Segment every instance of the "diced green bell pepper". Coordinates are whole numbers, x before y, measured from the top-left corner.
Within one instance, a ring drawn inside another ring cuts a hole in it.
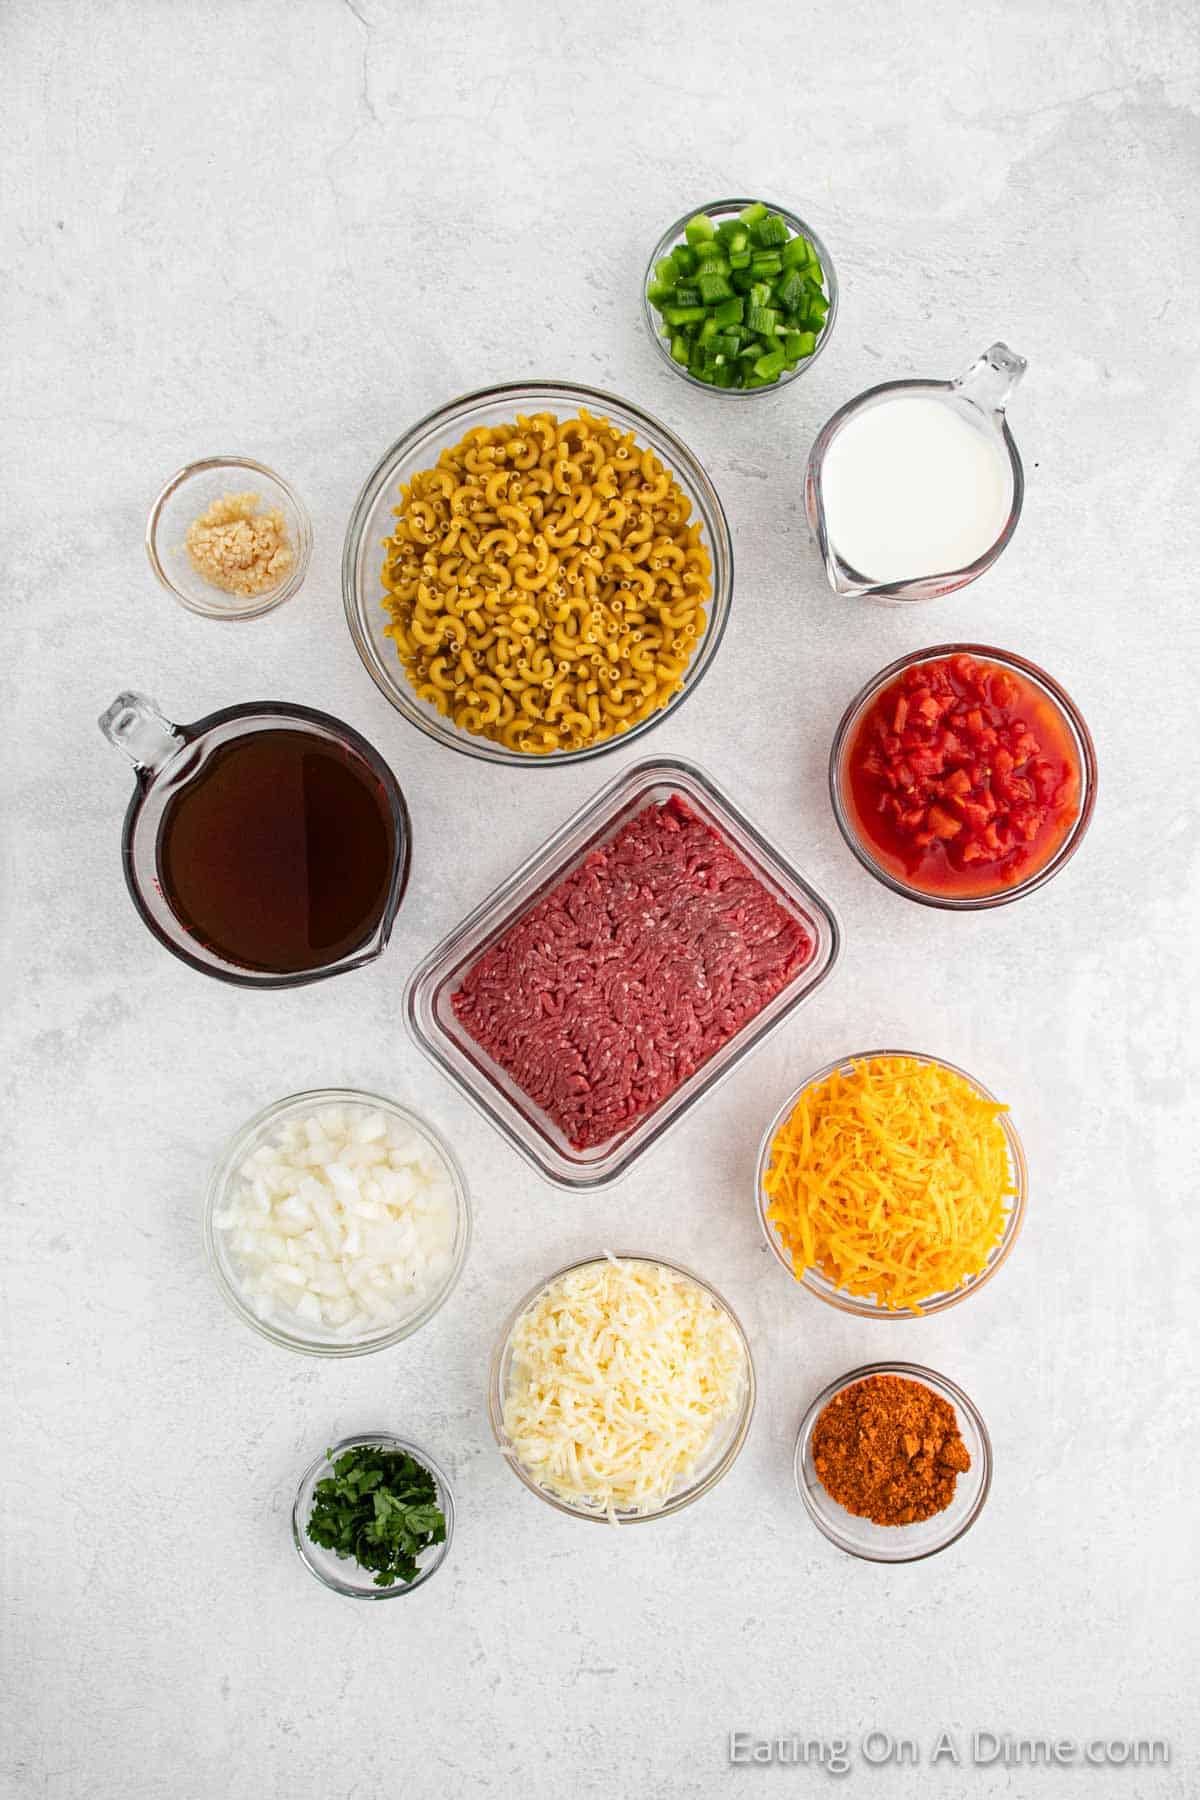
[[[712,305],[730,299],[733,291],[726,275],[722,273],[700,273],[697,278],[700,299],[706,305]]]
[[[800,310],[807,297],[808,289],[802,275],[792,270],[775,285],[774,295],[779,305],[790,313]]]
[[[755,230],[755,240],[760,247],[767,248],[781,246],[787,243],[789,236],[787,225],[780,214],[772,213],[757,223]]]
[[[779,313],[773,308],[752,305],[747,311],[745,323],[750,331],[762,335],[772,335],[779,321]]]

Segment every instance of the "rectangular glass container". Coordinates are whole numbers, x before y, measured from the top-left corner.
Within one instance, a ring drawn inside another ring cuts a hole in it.
[[[562,1188],[585,1191],[605,1186],[627,1173],[636,1160],[789,1016],[829,976],[840,950],[841,932],[832,909],[732,803],[703,769],[683,759],[655,758],[629,765],[578,811],[429,954],[410,976],[404,995],[405,1022],[415,1042],[544,1178]],[[460,1025],[450,1001],[472,964],[532,906],[541,900],[593,850],[612,839],[637,812],[677,794],[730,845],[776,901],[805,927],[814,945],[810,960],[772,1000],[662,1101],[604,1143],[581,1151]]]

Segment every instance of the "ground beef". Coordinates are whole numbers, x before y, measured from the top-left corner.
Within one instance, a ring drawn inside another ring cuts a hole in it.
[[[812,957],[813,940],[719,836],[678,797],[647,807],[518,920],[471,968],[451,1001],[461,1025],[580,1151],[604,1143],[650,1112],[783,990]]]

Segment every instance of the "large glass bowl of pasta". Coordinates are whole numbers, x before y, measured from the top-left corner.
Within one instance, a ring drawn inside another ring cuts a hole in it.
[[[734,572],[730,534],[719,496],[700,463],[671,431],[633,404],[589,387],[529,381],[465,395],[419,421],[383,455],[364,484],[350,519],[343,555],[343,597],[350,631],[362,660],[379,689],[405,717],[434,740],[486,761],[543,766],[593,757],[642,736],[693,692],[716,654],[728,617]]]

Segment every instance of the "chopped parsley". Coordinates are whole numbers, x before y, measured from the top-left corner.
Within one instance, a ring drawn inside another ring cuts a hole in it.
[[[437,1484],[431,1472],[407,1452],[369,1446],[349,1449],[332,1462],[332,1474],[317,1483],[306,1535],[315,1543],[374,1572],[374,1586],[385,1587],[412,1582],[417,1576],[419,1555],[430,1546],[445,1541],[445,1517],[438,1503]]]

